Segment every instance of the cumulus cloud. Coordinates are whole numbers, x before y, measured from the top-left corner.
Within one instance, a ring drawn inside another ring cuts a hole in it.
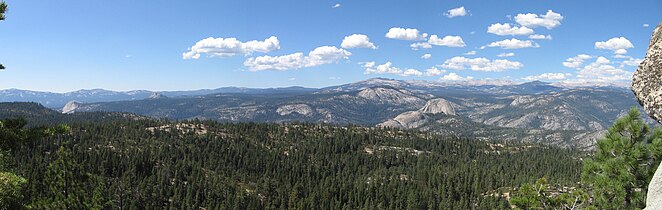
[[[629,66],[638,66],[643,60],[644,59],[636,58],[635,58],[627,56],[627,60],[624,60],[621,65],[621,68],[626,65]]]
[[[532,39],[538,39],[551,40],[552,38],[552,36],[550,35],[532,34],[534,35],[530,35],[529,38]]]
[[[464,55],[475,55],[478,53],[475,51],[471,51],[464,53]]]
[[[450,73],[440,78],[440,80],[445,81],[462,81],[471,80],[474,78],[469,76],[467,77],[463,77],[454,73]]]
[[[415,69],[408,69],[403,72],[402,76],[422,76],[423,74],[423,73]]]
[[[426,60],[430,58],[431,58],[432,55],[430,54],[425,54],[421,56],[422,59],[426,59]]]
[[[463,40],[460,36],[446,36],[442,38],[440,38],[436,35],[431,35],[429,39],[425,42],[420,42],[411,44],[410,47],[415,48],[413,49],[424,48],[431,48],[433,44],[434,45],[436,46],[457,47],[465,47],[466,45]]]
[[[355,34],[348,36],[344,37],[344,38],[341,44],[341,47],[346,49],[357,48],[364,48],[377,49],[377,47],[371,42],[370,41],[367,35],[361,34]]]
[[[611,61],[603,57],[599,57],[592,63],[587,65],[580,69],[577,74],[577,78],[581,81],[592,81],[602,83],[618,83],[629,82],[632,78],[633,72],[628,71],[618,68],[611,65]]]
[[[375,62],[366,62],[362,63],[363,66],[365,70],[364,73],[367,74],[396,74],[402,76],[421,76],[424,74],[423,73],[415,69],[409,69],[403,70],[399,68],[392,66],[392,64],[390,61],[385,63],[377,66]]]
[[[513,52],[508,52],[510,53],[503,53],[496,55],[499,57],[511,57],[515,55]]]
[[[523,67],[523,64],[519,62],[500,59],[494,60],[490,60],[486,58],[474,58],[458,57],[454,57],[445,61],[443,64],[439,65],[440,67],[448,69],[459,70],[470,69],[476,71],[501,72],[507,70],[515,69],[519,69]]]
[[[543,27],[548,28],[546,29],[551,29],[560,25],[564,17],[558,13],[553,12],[552,10],[548,10],[546,14],[539,15],[530,13],[524,14],[519,14],[514,17],[515,21],[519,24],[530,28]]]
[[[499,23],[496,23],[489,26],[487,32],[490,33],[502,36],[509,35],[513,36],[518,35],[527,35],[532,34],[535,32],[533,30],[524,26],[519,27],[513,26],[512,26],[508,23],[503,24]]]
[[[343,59],[348,59],[351,53],[343,49],[340,49],[333,46],[322,46],[310,51],[306,57],[303,53],[295,53],[287,55],[277,56],[261,56],[247,59],[244,63],[244,66],[248,67],[250,71],[275,70],[280,70],[280,71],[304,68],[318,66],[325,64],[333,63]]]
[[[543,74],[531,76],[524,77],[523,79],[531,81],[538,80],[563,80],[572,75],[568,73],[543,73]]]
[[[510,49],[531,48],[536,48],[540,46],[536,43],[530,40],[520,40],[513,38],[511,39],[507,39],[490,43],[486,46],[480,48],[491,47],[499,47],[503,49]]]
[[[341,7],[341,4],[338,3],[334,5],[333,4],[332,8],[337,8]]]
[[[418,43],[413,43],[409,46],[413,49],[416,50],[420,48],[428,49],[433,47],[432,46],[430,43],[426,42],[416,42]]]
[[[199,59],[202,54],[206,54],[212,57],[230,57],[238,54],[245,55],[249,55],[255,52],[266,53],[280,49],[280,44],[278,38],[274,36],[272,36],[262,41],[254,40],[246,42],[242,42],[234,38],[216,38],[210,37],[199,41],[189,49],[189,51],[182,54],[183,59]]]
[[[565,66],[571,68],[578,68],[582,65],[585,60],[592,58],[592,56],[584,54],[580,54],[576,56],[571,58],[566,59],[566,61],[562,63],[564,67]]]
[[[436,76],[441,75],[447,72],[446,71],[446,70],[435,68],[437,67],[432,67],[428,69],[427,69],[425,74],[428,76]]]
[[[417,40],[423,40],[429,35],[425,33],[421,33],[418,29],[406,28],[401,28],[395,27],[390,29],[389,30],[385,36],[386,38],[404,40],[416,41]]]
[[[456,47],[465,47],[466,45],[463,40],[460,36],[445,36],[445,37],[441,39],[436,35],[431,35],[428,41],[431,45],[439,46]]]
[[[462,7],[451,9],[447,11],[444,15],[450,18],[461,16],[466,16],[468,13],[466,9],[462,6]]]
[[[610,39],[606,41],[603,41],[595,42],[595,48],[598,49],[612,50],[615,54],[625,54],[627,53],[627,49],[632,48],[634,47],[632,43],[627,39],[624,37],[616,37]]]

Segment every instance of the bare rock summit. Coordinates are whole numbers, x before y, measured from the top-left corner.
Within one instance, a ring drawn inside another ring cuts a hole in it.
[[[660,122],[662,122],[662,22],[655,29],[651,38],[645,58],[636,71],[633,76],[632,89],[638,100],[648,114],[650,116]]]
[[[654,29],[645,58],[636,71],[633,76],[632,89],[637,99],[649,116],[662,123],[662,22]],[[656,209],[662,209],[662,168],[658,167],[657,171],[649,184],[646,202],[647,206],[645,209],[649,210]]]

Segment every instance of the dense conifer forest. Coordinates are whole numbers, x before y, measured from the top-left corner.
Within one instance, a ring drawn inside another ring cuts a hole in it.
[[[16,202],[26,207],[36,208],[163,209],[391,209],[500,209],[509,208],[508,200],[493,193],[497,189],[533,182],[544,176],[551,183],[570,186],[578,182],[581,168],[580,154],[569,150],[539,145],[512,144],[450,138],[412,131],[318,124],[291,123],[287,124],[258,124],[254,123],[222,124],[210,121],[174,121],[137,118],[111,118],[99,117],[92,121],[69,121],[69,132],[24,142],[12,150],[10,170],[26,180],[22,195]]]

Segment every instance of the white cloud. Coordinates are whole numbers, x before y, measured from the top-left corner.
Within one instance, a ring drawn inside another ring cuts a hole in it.
[[[611,61],[603,57],[599,57],[592,63],[587,65],[580,69],[577,75],[577,79],[581,81],[591,81],[601,83],[625,83],[629,82],[632,78],[632,72],[617,68],[611,65]]]
[[[512,39],[507,39],[500,41],[493,42],[487,45],[486,47],[499,47],[503,49],[510,49],[531,48],[536,48],[540,46],[536,43],[530,40],[519,40],[514,38]]]
[[[527,35],[532,34],[535,32],[533,30],[524,26],[519,27],[513,26],[512,26],[508,23],[503,24],[497,23],[496,23],[489,26],[487,32],[490,33],[502,36],[509,35],[515,36],[516,35]]]
[[[629,84],[632,78],[633,72],[627,71],[613,66],[611,61],[604,57],[598,57],[591,63],[581,67],[581,62],[591,57],[587,55],[582,56],[580,64],[572,66],[579,70],[576,74],[576,78],[572,79],[568,79],[562,82],[571,85],[618,85],[623,86]]]
[[[341,7],[341,4],[338,3],[334,5],[333,4],[332,8],[337,8]]]
[[[647,28],[649,27],[649,24],[643,24],[642,27]]]
[[[608,40],[607,41],[595,42],[595,48],[598,49],[612,50],[616,54],[623,54],[627,53],[627,49],[632,48],[634,47],[632,43],[627,39],[624,37],[616,37]]]
[[[447,72],[446,71],[446,70],[435,68],[437,67],[432,67],[428,69],[427,69],[425,74],[428,76],[436,76],[441,75]]]
[[[475,55],[478,53],[475,51],[471,51],[464,53],[464,55]]]
[[[496,55],[499,57],[511,57],[515,55],[513,52],[508,52],[510,53],[503,53]]]
[[[288,78],[288,80],[293,81],[297,79],[293,77],[289,77],[291,78]]]
[[[449,73],[448,75],[444,75],[444,76],[440,78],[440,80],[447,81],[462,81],[471,80],[474,78],[469,76],[467,77],[463,77],[454,73]]]
[[[430,54],[425,54],[421,56],[422,59],[426,59],[426,60],[430,58],[431,58],[432,55]]]
[[[592,58],[592,56],[584,54],[580,54],[576,56],[571,58],[566,59],[566,61],[562,63],[564,67],[565,66],[571,68],[578,68],[582,65],[585,60]]]
[[[426,42],[416,42],[418,43],[413,43],[409,46],[413,49],[416,50],[420,48],[428,49],[433,47],[432,46],[430,43]]]
[[[531,81],[538,80],[563,80],[572,75],[568,73],[543,73],[543,74],[532,76],[528,76],[524,78],[523,79]]]
[[[427,42],[422,42],[414,43],[409,46],[413,48],[413,49],[424,48],[428,49],[432,47],[432,45],[438,46],[455,47],[465,47],[466,45],[463,40],[460,36],[446,36],[442,38],[440,38],[436,35],[431,35]]]
[[[310,51],[307,56],[300,52],[287,55],[277,56],[261,56],[247,59],[244,63],[244,66],[248,67],[250,71],[275,70],[290,70],[317,66],[336,62],[343,59],[348,59],[351,53],[343,49],[340,49],[333,46],[322,46]]]
[[[341,44],[341,47],[346,49],[357,48],[364,48],[377,49],[377,47],[371,42],[370,41],[367,35],[361,34],[355,34],[348,36],[344,37],[344,38]]]
[[[443,64],[439,65],[440,67],[449,69],[458,70],[470,69],[476,71],[481,71],[500,72],[506,70],[523,68],[523,64],[519,62],[506,60],[490,60],[486,58],[472,58],[474,59],[463,57],[454,57],[445,61]]]
[[[361,63],[365,70],[364,73],[367,74],[396,74],[402,76],[421,76],[424,74],[423,73],[415,69],[409,69],[403,70],[399,68],[392,66],[392,64],[390,61],[385,63],[377,66],[375,62],[367,62]]]
[[[242,42],[234,38],[216,38],[210,37],[199,41],[186,52],[182,54],[183,59],[196,59],[200,58],[201,54],[206,54],[212,57],[230,57],[238,54],[249,55],[255,52],[266,53],[280,49],[278,37],[272,36],[262,41],[253,40],[246,42]]]
[[[408,69],[403,72],[402,76],[422,76],[423,74],[423,73],[415,69]]]
[[[341,77],[328,77],[329,80],[337,80],[341,79]]]
[[[428,41],[431,45],[441,46],[454,47],[465,47],[466,45],[463,40],[460,36],[445,36],[444,38],[440,39],[439,39],[437,35],[431,35]]]
[[[552,36],[550,35],[532,34],[534,35],[530,35],[529,38],[532,39],[538,39],[551,40],[552,38]]]
[[[625,65],[630,66],[638,66],[643,60],[644,59],[629,57],[628,60],[624,60],[622,63],[621,68]]]
[[[462,7],[451,9],[447,11],[444,15],[450,18],[461,16],[466,16],[468,13],[466,9],[462,6]]]
[[[407,29],[403,28],[394,27],[394,28],[389,29],[385,36],[387,38],[403,40],[408,40],[412,41],[419,40],[423,40],[429,35],[425,33],[421,33],[418,29],[406,28]]]
[[[539,27],[544,27],[548,29],[551,29],[560,25],[564,17],[558,13],[553,12],[552,10],[548,10],[546,14],[539,15],[530,13],[524,14],[519,14],[514,17],[515,21],[520,25],[532,28]]]

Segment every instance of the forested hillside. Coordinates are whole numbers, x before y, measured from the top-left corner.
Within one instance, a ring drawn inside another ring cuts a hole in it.
[[[257,124],[253,123],[225,124],[209,121],[175,121],[136,119],[118,119],[92,122],[72,122],[70,133],[28,142],[13,150],[13,171],[27,180],[22,204],[36,208],[91,207],[154,209],[253,209],[257,208],[330,209],[386,208],[393,209],[435,209],[508,208],[506,199],[485,195],[495,189],[516,186],[544,177],[556,184],[571,185],[579,180],[580,169],[579,154],[567,150],[537,145],[515,145],[450,138],[411,131],[351,126],[336,126],[320,124]]]

